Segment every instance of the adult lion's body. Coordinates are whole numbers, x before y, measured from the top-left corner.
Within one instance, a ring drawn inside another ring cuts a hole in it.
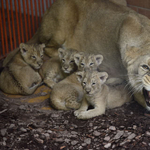
[[[126,6],[117,4],[107,0],[57,0],[50,9],[46,11],[42,21],[41,25],[37,32],[29,42],[46,43],[46,52],[50,57],[54,51],[59,47],[70,48],[76,49],[80,51],[84,51],[94,53],[99,53],[104,56],[104,60],[101,66],[100,70],[108,72],[110,78],[112,77],[119,78],[127,80],[127,75],[131,74],[134,69],[134,65],[132,60],[136,60],[142,55],[146,55],[150,54],[150,49],[146,49],[148,50],[143,52],[138,48],[150,43],[150,23],[149,19],[137,13]],[[144,98],[140,93],[141,99],[141,104],[148,109],[144,100]],[[139,50],[129,51],[133,47],[137,47]],[[138,71],[139,64],[138,62],[135,67]],[[135,87],[134,86],[131,82],[131,86]],[[133,65],[133,67],[130,66]]]

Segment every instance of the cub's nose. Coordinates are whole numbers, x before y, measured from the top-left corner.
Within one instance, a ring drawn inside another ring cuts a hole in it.
[[[65,64],[64,69],[67,70],[68,68],[67,64],[66,66]]]
[[[90,88],[86,88],[85,90],[88,95],[91,91],[91,89]]]
[[[42,63],[41,61],[36,63],[40,66],[42,66],[43,62]]]

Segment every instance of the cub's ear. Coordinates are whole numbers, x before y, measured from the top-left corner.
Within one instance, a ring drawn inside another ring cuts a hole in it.
[[[27,52],[26,45],[25,43],[20,43],[19,48],[20,48],[20,52],[23,54]]]
[[[95,55],[95,59],[98,65],[100,65],[101,64],[103,60],[103,56],[99,54],[97,55]]]
[[[58,51],[59,58],[63,58],[65,54],[65,51],[67,51],[61,48],[59,48]]]
[[[43,49],[46,47],[44,43],[39,45],[41,46],[40,47]]]
[[[98,73],[99,75],[100,81],[103,83],[101,84],[105,83],[106,79],[108,78],[108,74],[105,72],[100,72]]]
[[[76,72],[76,76],[79,82],[82,82],[83,76],[84,75],[84,71],[78,71],[80,72]]]
[[[76,53],[74,56],[74,60],[77,66],[79,66],[79,63],[81,59],[83,56],[83,52],[79,52],[81,53]]]

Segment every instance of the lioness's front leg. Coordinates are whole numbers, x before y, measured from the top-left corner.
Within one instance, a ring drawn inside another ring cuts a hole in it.
[[[106,82],[107,85],[117,85],[123,83],[123,79],[119,78],[109,78]]]

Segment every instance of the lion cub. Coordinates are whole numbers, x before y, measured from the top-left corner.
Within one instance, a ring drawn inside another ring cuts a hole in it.
[[[43,44],[40,45],[36,44],[27,44],[21,43],[19,47],[19,49],[20,49],[7,65],[5,66],[0,75],[0,89],[4,92],[10,94],[18,94],[27,95],[32,94],[41,83],[41,79],[42,80],[37,70],[42,66],[43,62],[43,48],[46,46]]]
[[[56,83],[60,81],[75,71],[76,71],[77,67],[74,61],[74,56],[78,51],[73,49],[69,49],[65,50],[61,48],[59,48],[58,51],[58,57],[55,57],[51,58],[44,63],[40,70],[40,75],[42,76],[44,83],[46,83],[49,87],[53,88],[53,87]]]
[[[101,115],[105,113],[106,108],[113,108],[121,106],[126,102],[128,102],[130,99],[127,92],[124,90],[124,86],[123,85],[119,85],[119,86],[115,88],[115,87],[112,88],[107,86],[105,83],[107,78],[108,78],[108,74],[105,72],[99,72],[95,71],[91,72],[89,71],[83,72],[83,71],[81,72],[77,72],[77,77],[83,88],[84,92],[84,97],[80,108],[74,112],[74,115],[77,116],[78,119],[88,119],[96,116]],[[94,109],[87,110],[90,105],[94,107]]]
[[[51,93],[50,98],[50,102],[55,109],[62,110],[77,109],[80,107],[82,98],[83,96],[83,90],[81,85],[79,81],[77,80],[76,73],[74,73],[69,76],[55,85]],[[76,63],[79,70],[84,70],[88,69],[93,70],[97,70],[98,67],[101,63],[103,59],[103,56],[98,54],[99,55],[94,55],[81,53],[77,53],[74,57],[75,63]]]

